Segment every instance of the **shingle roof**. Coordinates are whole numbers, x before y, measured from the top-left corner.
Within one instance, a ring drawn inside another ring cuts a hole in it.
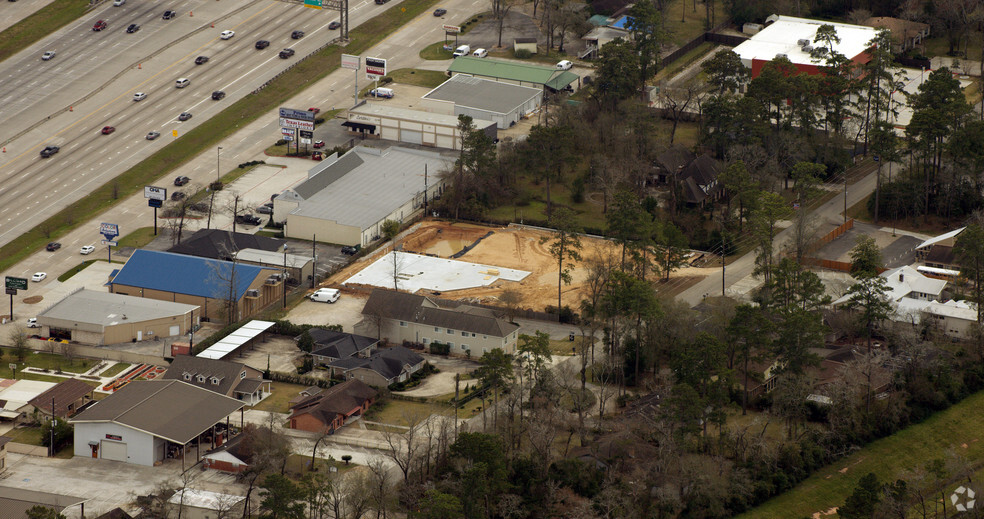
[[[269,237],[214,229],[200,229],[180,243],[169,249],[168,252],[214,259],[231,260],[235,251],[246,249],[256,249],[270,251],[282,250],[285,241]]]
[[[164,380],[180,380],[198,387],[224,395],[231,396],[233,388],[238,389],[237,385],[241,381],[246,382],[241,377],[241,373],[250,371],[244,364],[230,361],[185,355],[178,355],[174,359],[166,372],[160,378]],[[206,377],[205,382],[198,382],[197,375],[202,375]],[[212,384],[211,377],[219,378],[219,385]],[[185,373],[191,375],[191,380],[184,380]]]
[[[228,279],[235,273],[235,291],[236,299],[242,298],[249,287],[257,277],[264,274],[264,269],[258,266],[243,264],[235,264],[231,262],[172,253],[137,249],[110,283],[210,298],[225,299],[228,288]]]
[[[0,487],[0,519],[23,519],[27,517],[26,512],[34,506],[39,505],[54,509],[57,513],[68,507],[87,500],[84,498],[11,487]]]
[[[673,144],[666,150],[658,155],[656,159],[658,164],[670,175],[674,175],[688,164],[695,159],[696,155],[685,146],[678,144]]]
[[[114,422],[180,444],[185,444],[234,412],[245,406],[244,402],[179,381],[158,379],[151,381],[134,381],[71,419],[69,423],[100,422]]]
[[[29,404],[39,409],[46,414],[51,414],[52,401],[54,401],[56,415],[64,417],[68,412],[68,405],[74,403],[80,399],[94,391],[93,387],[78,379],[68,379],[61,382],[37,396],[29,401]]]
[[[388,290],[374,289],[363,309],[363,315],[378,315],[384,318],[419,323],[497,337],[506,337],[520,327],[516,325],[492,316],[490,311],[466,305],[459,305],[453,308],[441,308],[434,302],[425,297]]]
[[[307,398],[295,405],[293,409],[292,418],[303,414],[310,414],[326,424],[331,423],[337,415],[348,416],[356,409],[362,406],[368,400],[376,397],[377,391],[355,378],[329,388],[319,394]]]
[[[393,380],[403,372],[404,366],[415,366],[423,362],[424,358],[406,347],[399,346],[378,350],[368,358],[352,357],[331,362],[329,366],[336,367],[347,371],[353,369],[361,368],[374,371],[389,381]]]
[[[359,352],[371,347],[380,341],[369,337],[319,328],[314,328],[307,331],[316,345],[311,355],[341,359],[347,358]]]
[[[702,202],[709,196],[713,196],[720,188],[717,179],[719,172],[719,165],[709,155],[703,154],[692,161],[682,172],[679,177],[685,184],[685,198],[688,203],[698,203]]]

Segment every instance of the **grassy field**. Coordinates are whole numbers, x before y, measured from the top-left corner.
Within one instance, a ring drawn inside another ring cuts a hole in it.
[[[429,60],[447,60],[452,59],[452,51],[444,50],[445,41],[444,40],[430,44],[419,51],[419,55],[422,59]],[[453,45],[453,40],[450,40],[447,45]]]
[[[272,394],[251,409],[265,411],[283,413],[288,411],[289,400],[298,396],[300,391],[307,387],[299,385],[280,382],[271,382]]]
[[[301,476],[311,471],[310,465],[311,461],[311,455],[291,454],[288,458],[286,468],[287,472]],[[351,462],[347,464],[340,460],[321,458],[315,457],[315,471],[329,473],[329,467],[335,467],[339,473],[348,470],[357,466]]]
[[[693,0],[668,0],[667,4],[665,25],[671,44],[682,45],[690,41],[705,31],[705,10],[703,4],[697,6],[695,13]],[[719,24],[726,19],[725,5],[723,0],[714,0],[714,23]]]
[[[947,38],[943,36],[939,36],[924,40],[925,54],[928,58],[936,56],[947,57],[949,50],[949,43]],[[968,31],[968,35],[970,43],[969,50],[962,44],[959,49],[961,52],[968,50],[968,55],[966,59],[979,61],[981,58],[981,46],[980,48],[981,35],[981,31]],[[959,59],[965,59],[962,54]]]
[[[121,373],[127,369],[131,367],[131,364],[125,363],[117,363],[111,367],[100,374],[100,376],[107,377],[112,377],[117,375]]]
[[[413,85],[432,88],[436,87],[447,80],[447,74],[443,72],[419,69],[402,68],[391,72],[387,75],[392,78],[395,83]]]
[[[795,488],[738,517],[745,519],[787,519],[791,517],[807,517],[816,512],[842,505],[861,477],[870,472],[875,473],[881,481],[895,480],[903,469],[922,467],[932,460],[943,457],[946,449],[952,449],[975,465],[984,459],[984,442],[979,441],[984,431],[984,416],[979,411],[984,404],[984,392],[980,392],[945,411],[938,413],[922,423],[911,426],[889,437],[874,442],[857,452],[819,471]]]
[[[54,0],[54,1],[0,33],[0,62],[28,47],[67,24],[83,16],[89,5],[89,0]]]
[[[426,416],[433,414],[449,414],[454,412],[450,406],[433,403],[426,403],[402,400],[390,399],[383,399],[372,406],[366,414],[366,420],[388,424],[400,425],[407,426],[408,422],[405,417],[415,414],[420,413]]]
[[[71,373],[84,373],[100,362],[94,359],[76,358],[68,360],[64,356],[50,353],[29,352],[23,363],[18,363],[17,378],[23,378],[21,371],[23,367],[30,367],[54,370],[60,369]],[[7,363],[15,363],[14,349],[7,347],[2,347],[2,361],[0,361],[0,378],[12,378],[12,372]],[[47,348],[50,344],[43,344],[38,341],[32,341],[30,346],[34,348]],[[64,378],[57,378],[58,382]],[[60,345],[54,344],[56,348]]]
[[[139,248],[145,246],[156,238],[154,231],[154,227],[141,227],[118,239],[118,245],[122,247],[132,247]],[[162,226],[160,221],[157,228],[159,233]]]

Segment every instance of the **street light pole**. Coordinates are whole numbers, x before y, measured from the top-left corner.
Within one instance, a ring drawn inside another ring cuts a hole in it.
[[[288,275],[287,272],[287,258],[288,248],[286,244],[284,246],[284,261],[283,270],[284,274],[283,287],[283,298],[282,307],[286,309],[286,295]]]
[[[217,182],[221,182],[221,178],[220,157],[220,152],[223,148],[221,146],[217,147]]]

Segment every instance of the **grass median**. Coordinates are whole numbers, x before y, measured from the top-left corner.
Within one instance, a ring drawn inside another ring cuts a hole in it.
[[[350,42],[346,47],[331,46],[299,62],[292,68],[270,82],[267,87],[236,102],[220,113],[187,132],[160,150],[86,196],[47,219],[29,231],[0,248],[0,270],[5,270],[31,255],[52,239],[65,234],[184,164],[200,153],[215,146],[244,126],[267,114],[287,100],[339,68],[341,53],[361,54],[412,19],[434,6],[438,0],[404,0],[401,4],[390,8],[350,31]]]
[[[85,14],[90,4],[88,0],[54,0],[54,1],[6,29],[0,33],[0,61],[4,60],[39,41],[64,26],[76,20]]]

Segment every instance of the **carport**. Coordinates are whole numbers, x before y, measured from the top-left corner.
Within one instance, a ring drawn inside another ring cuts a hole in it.
[[[251,347],[255,344],[255,340],[259,337],[261,341],[265,341],[265,332],[276,323],[268,321],[253,320],[228,335],[197,355],[199,357],[214,359],[222,359],[235,352],[241,357],[243,348],[247,346]]]

